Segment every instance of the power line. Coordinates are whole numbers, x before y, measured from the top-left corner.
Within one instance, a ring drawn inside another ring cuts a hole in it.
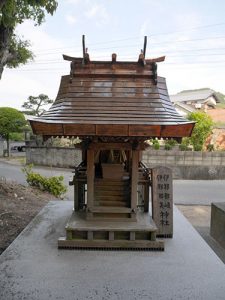
[[[188,57],[211,56],[225,56],[225,53],[212,53],[202,54],[194,53],[196,54],[192,54],[170,55],[165,55],[168,57]],[[64,64],[69,63],[65,61],[53,60],[42,60],[44,61],[39,61],[28,63],[29,64],[33,63],[38,64],[50,64],[59,63]],[[133,55],[124,55],[126,56],[120,55],[122,56],[118,56],[118,58],[132,59],[136,58],[137,61],[137,59],[138,58]],[[94,56],[94,59],[99,58],[103,58],[101,59],[109,58],[110,60],[110,56]]]
[[[199,26],[188,28],[186,28],[182,30],[167,32],[148,34],[147,36],[150,38],[154,36],[171,35],[171,34],[180,33],[188,31],[191,31],[199,29],[208,28],[212,27],[221,26],[225,25],[225,22],[220,22],[222,23],[211,24]],[[88,44],[88,48],[89,47],[97,45],[102,45],[116,42],[122,42],[130,40],[136,40],[141,38],[140,36],[136,36],[134,37],[124,38],[120,39],[102,42],[100,42]],[[43,50],[39,50],[38,52],[43,52],[47,50],[60,50],[72,48],[75,49],[80,49],[83,47],[76,45],[72,46],[56,48],[51,48]]]
[[[212,40],[225,39],[225,36],[220,36],[218,37],[198,38],[194,39],[178,40],[172,41],[156,42],[152,42],[152,46],[164,44],[172,44],[191,42],[201,41]],[[111,49],[111,51],[115,51],[115,49],[128,48],[134,48],[139,49],[137,44],[133,45],[128,45],[113,47],[114,48],[110,47],[96,48],[91,49],[91,51],[94,51],[99,50],[97,51],[107,50]],[[57,52],[53,51],[55,52],[48,52],[40,54],[36,53],[40,56],[41,55],[60,54],[61,53]],[[65,49],[67,48],[63,48],[61,49]]]

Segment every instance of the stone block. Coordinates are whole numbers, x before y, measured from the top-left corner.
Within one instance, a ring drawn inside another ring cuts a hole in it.
[[[193,158],[193,151],[185,151],[185,159],[188,158]]]
[[[211,160],[207,159],[206,159],[202,161],[201,165],[204,166],[209,166],[209,168],[212,164]]]
[[[202,151],[194,151],[192,152],[195,159],[196,158],[199,157],[197,158],[202,158]]]
[[[215,165],[213,166],[217,165],[221,165],[222,161],[221,163],[221,157],[212,157],[212,165]],[[225,165],[225,160],[224,163]]]
[[[202,158],[205,159],[210,158],[210,160],[213,155],[213,152],[202,152]]]
[[[221,165],[224,166],[225,166],[225,159],[221,160]]]
[[[223,203],[212,203],[211,206],[211,216],[210,233],[213,238],[224,248],[225,248],[225,202]]]
[[[165,167],[157,167],[152,169],[152,186],[151,190],[152,196],[152,213],[153,219],[158,229],[157,232],[157,236],[162,237],[173,237],[173,194],[172,173],[172,169]]]

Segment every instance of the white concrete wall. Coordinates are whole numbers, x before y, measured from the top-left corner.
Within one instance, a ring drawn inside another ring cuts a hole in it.
[[[225,151],[217,152],[183,151],[174,150],[170,151],[162,150],[154,150],[150,149],[143,152],[143,157],[142,161],[150,168],[157,166],[167,166],[173,169],[173,174],[174,178],[193,179],[225,179]],[[31,163],[38,165],[61,167],[67,168],[77,166],[81,161],[81,151],[73,148],[49,147],[26,147],[27,164]]]

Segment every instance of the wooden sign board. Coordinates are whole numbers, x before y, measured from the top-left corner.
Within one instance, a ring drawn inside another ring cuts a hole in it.
[[[157,237],[172,238],[173,234],[173,197],[172,174],[172,170],[166,167],[156,167],[152,169],[152,187],[151,191],[152,195],[152,216],[155,223],[158,229],[157,233]]]

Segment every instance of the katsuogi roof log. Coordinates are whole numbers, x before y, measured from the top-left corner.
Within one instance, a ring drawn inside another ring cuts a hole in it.
[[[91,61],[86,49],[82,58],[77,58],[64,56],[64,59],[71,61],[71,70],[70,74],[62,77],[57,97],[51,108],[40,117],[30,121],[34,133],[49,136],[82,136],[80,137],[102,136],[153,137],[169,137],[178,138],[191,135],[194,123],[185,119],[176,111],[169,98],[165,78],[157,76],[157,62],[163,61],[165,57],[153,59],[146,59],[142,52],[137,61],[138,62],[117,61],[117,57],[114,53],[111,61]]]

